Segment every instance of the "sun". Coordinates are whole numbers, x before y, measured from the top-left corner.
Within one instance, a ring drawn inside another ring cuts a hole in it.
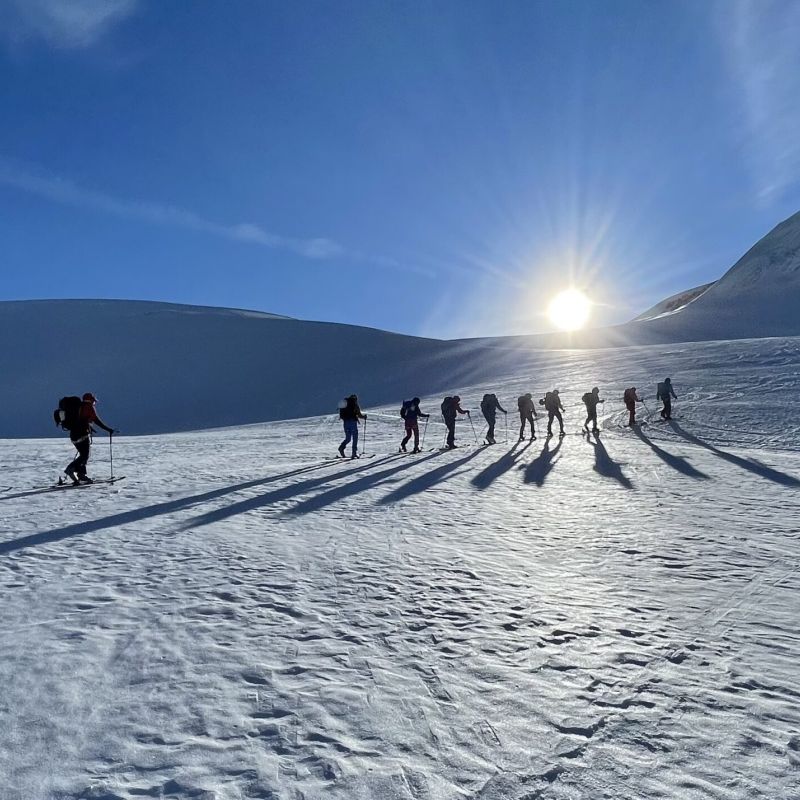
[[[592,303],[584,293],[574,288],[570,288],[559,293],[553,298],[548,307],[547,314],[552,323],[558,328],[565,331],[574,331],[584,327],[590,316]]]

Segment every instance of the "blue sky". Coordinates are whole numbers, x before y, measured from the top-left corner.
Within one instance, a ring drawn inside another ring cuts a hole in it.
[[[0,254],[3,276],[0,298],[115,297],[242,307],[433,336],[482,335],[548,330],[543,308],[554,293],[573,282],[591,294],[597,323],[623,321],[671,293],[715,279],[775,224],[800,209],[800,4],[767,0],[707,2],[359,2],[88,0],[0,0]]]

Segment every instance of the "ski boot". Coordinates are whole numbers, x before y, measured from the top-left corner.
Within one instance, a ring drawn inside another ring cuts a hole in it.
[[[64,473],[71,482],[73,486],[79,485],[80,480],[74,470],[67,468]],[[59,478],[59,486],[62,482]]]

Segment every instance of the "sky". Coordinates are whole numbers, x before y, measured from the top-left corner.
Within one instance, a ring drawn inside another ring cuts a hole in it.
[[[593,325],[623,322],[671,294],[718,278],[769,229],[800,209],[800,4],[792,0],[735,0],[696,2],[642,0],[413,2],[217,0],[0,0],[0,299],[90,297],[140,299],[245,308],[437,337],[532,333],[552,329],[543,311],[553,294],[574,284],[593,299]]]

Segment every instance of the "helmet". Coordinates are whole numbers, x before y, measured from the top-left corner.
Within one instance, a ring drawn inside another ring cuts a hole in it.
[[[559,394],[559,390],[558,389],[554,389],[553,392],[555,394]]]
[[[529,392],[524,395],[524,397],[530,399],[532,398],[532,394]]]
[[[412,403],[416,405],[420,403],[420,398],[418,397],[414,397],[412,401]]]
[[[593,387],[591,391],[592,391],[593,394],[599,394],[599,388],[597,387]]]
[[[671,379],[668,377],[667,377],[664,382],[667,383],[671,383]]]
[[[95,403],[97,402],[97,398],[90,392],[88,392],[83,394],[82,400],[85,402]]]
[[[459,402],[461,398],[457,395],[454,395],[453,398],[454,401]]]

